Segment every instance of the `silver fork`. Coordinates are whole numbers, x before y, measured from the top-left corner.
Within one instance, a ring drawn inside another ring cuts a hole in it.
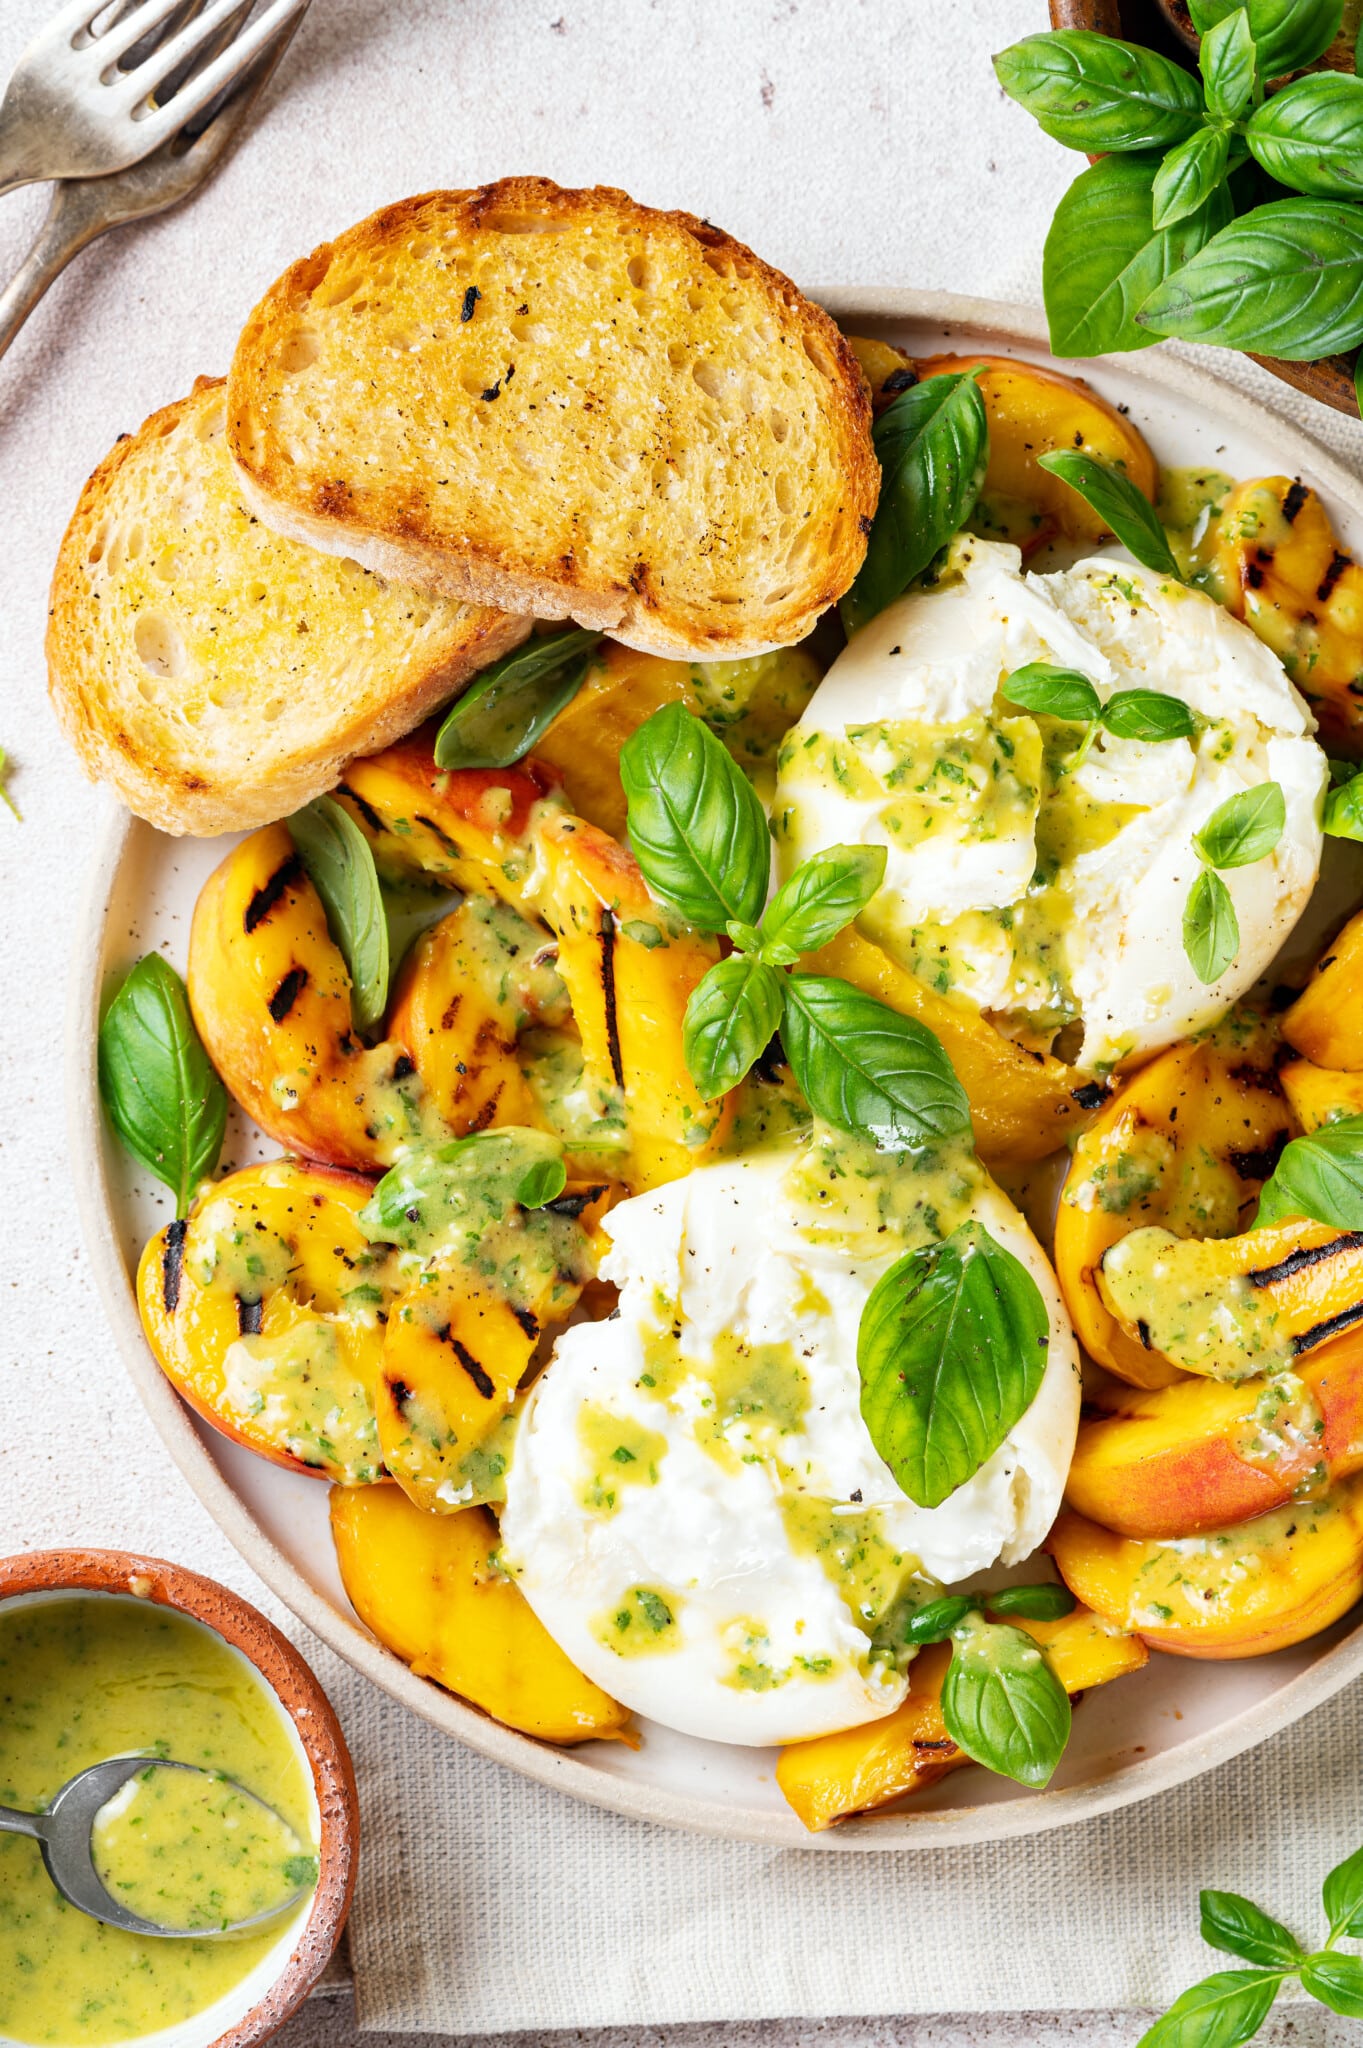
[[[117,173],[56,183],[45,221],[24,263],[0,296],[0,357],[52,283],[76,254],[109,229],[160,213],[180,203],[210,176],[239,140],[254,108],[296,31],[309,0],[292,0],[287,9],[271,7],[273,40],[247,54],[247,76],[235,66],[225,80],[218,67],[222,59],[212,44],[201,54],[202,70],[193,73],[169,103],[185,117],[181,94],[192,96],[197,113],[209,107],[208,119],[174,131],[150,156]],[[211,73],[217,77],[216,90],[205,99],[200,90],[202,79]],[[243,38],[233,38],[223,29],[228,57],[236,57]],[[211,103],[232,81],[239,81],[215,109]],[[243,12],[243,0],[234,0],[236,13]]]
[[[53,20],[26,46],[0,104],[0,194],[33,181],[107,176],[143,160],[177,134],[248,68],[306,5],[308,0],[274,0],[248,25],[249,0],[212,0],[168,34],[154,34],[175,15],[185,13],[184,0],[142,0],[120,11],[108,0],[69,0]],[[158,102],[156,89],[169,83],[172,89]],[[207,49],[215,52],[207,62],[198,62]]]

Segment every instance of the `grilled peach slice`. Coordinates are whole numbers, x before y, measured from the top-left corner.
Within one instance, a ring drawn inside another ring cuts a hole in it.
[[[1280,1370],[1363,1321],[1363,1232],[1343,1232],[1312,1220],[1290,1218],[1223,1240],[1178,1239],[1162,1227],[1135,1230],[1108,1248],[1096,1273],[1100,1298],[1129,1337],[1185,1371],[1234,1382]]]
[[[804,958],[803,967],[839,977],[926,1025],[941,1041],[969,1098],[979,1154],[991,1167],[1030,1163],[1048,1156],[1086,1126],[1109,1098],[1108,1084],[1048,1056],[1030,1052],[1002,1034],[969,1005],[938,995],[854,927],[849,927],[818,952]]]
[[[1275,476],[1243,482],[1225,498],[1204,547],[1207,583],[1226,608],[1243,619],[1278,656],[1320,720],[1323,740],[1333,750],[1356,756],[1363,752],[1363,700],[1354,689],[1363,670],[1363,568],[1341,547],[1321,497],[1298,480]]]
[[[1127,1539],[1072,1512],[1061,1514],[1046,1543],[1066,1583],[1079,1599],[1112,1625],[1139,1634],[1149,1646],[1180,1655],[1212,1659],[1258,1656],[1289,1647],[1331,1625],[1363,1594],[1363,1476],[1342,1481],[1319,1499],[1304,1500],[1220,1530],[1160,1542]]]
[[[1355,1073],[1363,1071],[1363,912],[1350,920],[1320,957],[1303,992],[1282,1016],[1282,1034],[1288,1045],[1319,1067]]]
[[[1111,1383],[1089,1391],[1065,1491],[1070,1507],[1124,1536],[1150,1538],[1189,1535],[1235,1523],[1286,1504],[1306,1488],[1348,1477],[1363,1468],[1363,1332],[1349,1331],[1304,1357],[1297,1372],[1233,1384],[1186,1376],[1159,1390],[1139,1390]]]
[[[409,1053],[432,1107],[452,1133],[462,1134],[495,1124],[536,1125],[541,1120],[519,1062],[518,1036],[531,1025],[562,1026],[570,1020],[567,993],[553,963],[553,935],[495,898],[469,895],[457,909],[419,937],[403,962],[387,1024],[388,1040]]]
[[[950,1644],[936,1644],[920,1652],[910,1669],[910,1690],[895,1712],[861,1727],[786,1746],[781,1755],[775,1776],[784,1796],[807,1828],[819,1832],[854,1814],[875,1811],[923,1789],[971,1760],[951,1742],[941,1715],[940,1696],[950,1658]],[[1138,1637],[1118,1632],[1081,1607],[1059,1621],[1043,1622],[1009,1617],[1043,1646],[1053,1669],[1071,1695],[1082,1693],[1144,1666],[1148,1653]]]
[[[545,812],[538,833],[541,909],[559,941],[558,966],[569,992],[590,1082],[603,1103],[614,1102],[627,1139],[628,1157],[620,1176],[635,1189],[650,1188],[687,1173],[716,1152],[733,1119],[729,1099],[706,1103],[693,1084],[682,1052],[682,1026],[688,998],[719,955],[717,942],[670,918],[652,899],[636,862],[614,839],[583,820]]]
[[[138,1269],[137,1294],[144,1330],[161,1369],[190,1406],[225,1435],[279,1464],[354,1486],[382,1477],[373,1398],[383,1349],[383,1317],[393,1302],[389,1255],[371,1246],[356,1217],[373,1192],[372,1182],[357,1175],[283,1159],[230,1174],[199,1196],[186,1219],[170,1223],[148,1243]]]
[[[1154,456],[1137,429],[1084,381],[1026,362],[998,356],[942,355],[917,362],[920,379],[983,367],[979,382],[989,422],[989,460],[974,525],[983,512],[1000,537],[1016,541],[1026,555],[1058,533],[1093,547],[1112,536],[1102,520],[1069,486],[1039,466],[1038,456],[1057,448],[1079,448],[1122,469],[1143,494],[1154,501],[1159,478]]]
[[[1107,1249],[1134,1228],[1157,1223],[1179,1236],[1226,1237],[1249,1227],[1260,1190],[1296,1127],[1273,1066],[1275,1036],[1269,1023],[1245,1017],[1220,1034],[1170,1048],[1125,1082],[1094,1124],[1079,1137],[1058,1207],[1055,1234],[1055,1268],[1076,1334],[1091,1358],[1137,1387],[1165,1386],[1178,1375],[1178,1368],[1126,1333],[1101,1298],[1096,1275]]]
[[[566,996],[554,970],[536,964],[551,935],[490,898],[470,899],[419,941],[400,979],[388,1037],[369,1047],[353,1032],[349,974],[285,824],[253,833],[229,854],[201,891],[191,930],[187,979],[191,1008],[209,1055],[234,1097],[263,1130],[293,1152],[359,1170],[387,1167],[402,1148],[424,1135],[456,1135],[497,1122],[540,1122],[519,1063],[516,1033],[542,1003],[555,1021],[566,1013]]]
[[[531,1372],[542,1337],[573,1310],[604,1246],[595,1228],[616,1190],[605,1184],[571,1186],[543,1211],[513,1211],[483,1237],[479,1261],[497,1260],[505,1270],[494,1287],[460,1261],[442,1263],[438,1257],[395,1305],[388,1318],[376,1396],[379,1439],[386,1467],[420,1510],[446,1515],[468,1503],[499,1499],[510,1446],[509,1426],[518,1393]]]
[[[394,879],[435,881],[460,890],[494,895],[533,915],[528,892],[531,873],[533,825],[543,805],[562,807],[558,771],[531,758],[507,769],[440,770],[435,763],[433,749],[438,722],[432,721],[389,749],[350,763],[335,793],[370,841],[381,871]]]
[[[1343,1117],[1363,1115],[1363,1071],[1350,1072],[1318,1066],[1305,1058],[1279,1058],[1279,1077],[1284,1094],[1301,1128],[1308,1133]]]
[[[582,686],[536,743],[534,762],[559,773],[571,809],[601,830],[618,838],[626,829],[627,807],[618,767],[621,747],[654,712],[678,700],[696,709],[690,664],[644,653],[607,641]]]
[[[395,1486],[377,1486],[362,1493],[338,1488],[331,1494],[331,1525],[342,1581],[359,1618],[416,1673],[463,1697],[494,1719],[547,1742],[573,1744],[592,1739],[629,1739],[630,1714],[573,1666],[497,1563],[498,1531],[492,1516],[477,1506],[443,1518],[424,1515]]]
[[[912,358],[903,350],[877,339],[848,335],[847,339],[870,386],[874,411],[877,417],[903,390],[919,382],[919,371]]]

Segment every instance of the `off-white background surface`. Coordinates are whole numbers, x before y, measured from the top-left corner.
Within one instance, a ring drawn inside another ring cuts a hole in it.
[[[513,170],[626,186],[640,199],[713,217],[805,284],[911,284],[999,297],[1036,297],[1043,225],[1074,167],[993,85],[988,53],[1045,21],[1042,0],[316,0],[255,134],[214,185],[180,213],[97,244],[54,290],[0,369],[0,730],[24,824],[0,814],[0,1304],[0,1552],[79,1542],[146,1548],[219,1576],[302,1633],[256,1585],[165,1459],[115,1360],[82,1258],[69,1184],[59,1080],[60,1017],[70,941],[101,804],[60,745],[43,697],[42,633],[49,563],[81,481],[116,434],[226,362],[244,312],[288,260],[387,199],[439,184],[471,184]],[[305,1639],[349,1730],[360,1772],[373,1874],[354,1932],[368,2025],[429,2025],[431,2009],[459,2010],[463,2038],[529,2024],[503,1944],[514,1923],[540,2026],[552,2020],[589,2048],[800,2048],[1133,2043],[1141,2028],[1135,2013],[962,2016],[965,2008],[1008,2005],[1019,1943],[1044,1961],[1054,2006],[1155,1999],[1215,1965],[1194,1937],[1197,1883],[1241,1884],[1309,1929],[1312,1886],[1330,1860],[1363,1839],[1363,1701],[1347,1695],[1320,1716],[1311,1739],[1284,1738],[1180,1797],[1168,1870],[1130,1883],[1149,1817],[1114,1815],[1078,1846],[1053,1836],[1016,1848],[829,1862],[711,1845],[683,1866],[646,1829],[572,1808],[438,1742]],[[821,1976],[853,1988],[840,2010],[895,2010],[959,2007],[957,2016],[733,2022],[735,2012],[817,2012],[807,1986]],[[343,2048],[356,2026],[349,1994],[339,1986],[288,2030],[291,2048]],[[41,214],[41,194],[0,200],[0,265],[17,263]],[[0,0],[0,76],[56,1]],[[1356,2037],[1351,2024],[1298,2007],[1265,2040],[1322,2045]],[[583,2031],[593,2019],[623,2012],[714,2023]],[[707,1872],[744,1903],[720,1925],[705,1913]],[[796,1899],[822,1957],[782,1950]],[[908,1963],[931,1920],[941,1925],[929,1981]],[[1250,372],[1251,390],[1311,421],[1309,408]],[[1363,460],[1363,435],[1314,416],[1338,448]],[[396,1975],[412,1987],[407,2010],[383,1984]]]

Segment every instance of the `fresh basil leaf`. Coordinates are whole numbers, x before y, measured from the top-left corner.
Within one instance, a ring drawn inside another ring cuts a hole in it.
[[[1331,2010],[1345,2016],[1363,2018],[1363,1957],[1326,1951],[1307,1957],[1300,1970],[1301,1982],[1310,1995]]]
[[[991,1458],[1036,1396],[1046,1368],[1049,1320],[1040,1292],[1027,1269],[978,1223],[970,1220],[941,1241],[903,1256],[875,1284],[863,1309],[858,1336],[861,1411],[873,1444],[906,1495],[921,1507],[935,1508]]]
[[[1199,979],[1209,986],[1217,982],[1233,963],[1239,950],[1240,934],[1237,915],[1228,889],[1215,872],[1204,867],[1194,880],[1185,907],[1182,923],[1182,936],[1185,953]]]
[[[1138,562],[1155,572],[1181,581],[1179,569],[1153,505],[1121,469],[1079,449],[1056,449],[1040,455],[1038,464],[1074,489],[1099,516]]]
[[[1151,345],[1156,337],[1136,321],[1136,313],[1167,276],[1179,269],[1232,219],[1230,192],[1219,186],[1201,209],[1160,232],[1153,227],[1153,187],[1161,165],[1157,155],[1107,156],[1079,175],[1061,198],[1046,237],[1043,260],[1043,293],[1053,353],[1073,357],[1130,351]]]
[[[225,1130],[228,1097],[194,1027],[183,981],[157,952],[138,960],[107,1007],[98,1032],[98,1073],[101,1098],[111,1124],[128,1150],[175,1195],[177,1219],[186,1216],[195,1185],[215,1169]]]
[[[1272,852],[1277,845],[1285,825],[1286,812],[1283,791],[1277,781],[1269,781],[1232,796],[1215,809],[1199,832],[1194,835],[1194,845],[1203,861],[1211,868],[1227,870],[1255,863]]]
[[[1345,199],[1363,197],[1363,80],[1336,72],[1323,72],[1300,78],[1264,103],[1250,118],[1244,136],[1253,156],[1271,176],[1300,193]]]
[[[1354,368],[1354,383],[1355,401],[1358,412],[1363,418],[1363,349],[1360,349],[1355,359]],[[1363,47],[1363,25],[1360,25],[1360,47]]]
[[[1035,1584],[1002,1588],[988,1594],[983,1602],[991,1614],[1017,1615],[1029,1619],[1046,1621],[1063,1618],[1073,1612],[1077,1604],[1075,1597],[1066,1585],[1053,1582],[1043,1582]]]
[[[1327,835],[1355,841],[1363,840],[1363,774],[1352,772],[1348,780],[1332,788],[1327,795],[1323,815],[1323,829]],[[1355,764],[1348,764],[1352,771]]]
[[[1285,1973],[1281,1971],[1242,1970],[1218,1972],[1185,1991],[1159,2020],[1141,2036],[1136,2048],[1239,2048],[1258,2032],[1268,2014]]]
[[[390,973],[388,926],[372,848],[360,828],[336,800],[324,795],[287,819],[288,829],[309,877],[323,904],[329,930],[344,959],[351,982],[351,1008],[355,1028],[364,1032],[381,1020],[387,1004]]]
[[[1322,1900],[1333,1940],[1343,1936],[1358,1938],[1363,1935],[1363,1847],[1330,1870],[1323,1883]]]
[[[873,439],[882,474],[880,497],[862,567],[839,608],[849,638],[897,597],[966,521],[978,496],[988,462],[988,424],[984,402],[974,374],[962,373],[927,378],[899,395],[874,424]]]
[[[1071,1709],[1068,1695],[1038,1645],[1027,1633],[1008,1625],[983,1621],[971,1616],[953,1632],[953,1652],[941,1693],[941,1710],[947,1733],[963,1752],[992,1771],[1037,1790],[1050,1780],[1061,1758],[1070,1733]]]
[[[1102,707],[1101,720],[1105,729],[1116,737],[1155,743],[1195,737],[1197,730],[1197,721],[1189,706],[1180,698],[1148,688],[1135,688],[1115,693]]]
[[[1183,68],[1151,50],[1087,30],[1045,32],[1028,37],[994,57],[994,69],[1004,92],[1030,112],[1048,136],[1070,148],[1096,153],[1170,147],[1197,127],[1203,110],[1197,82]]]
[[[1050,716],[1069,723],[1085,724],[1098,717],[1102,707],[1094,685],[1080,672],[1041,662],[1034,662],[1012,672],[1000,687],[1000,695],[1007,701],[1036,714]]]
[[[1256,51],[1247,15],[1240,6],[1206,30],[1200,41],[1199,66],[1203,78],[1208,111],[1232,120],[1243,114],[1252,96],[1255,78]]]
[[[783,984],[777,969],[750,955],[739,953],[712,966],[690,995],[684,1018],[683,1049],[689,1071],[700,1093],[707,1101],[724,1094],[744,1078],[776,1032],[781,1020]]]
[[[479,674],[449,710],[436,736],[433,756],[440,769],[506,768],[527,754],[580,688],[603,634],[579,628],[534,636]]]
[[[1151,294],[1137,314],[1137,323],[1160,335],[1265,353],[1291,360],[1312,359],[1349,348],[1363,336],[1363,209],[1335,200],[1303,196],[1273,201],[1233,220]]]
[[[538,1209],[557,1199],[567,1183],[561,1141],[552,1135],[527,1127],[503,1126],[441,1145],[412,1147],[379,1181],[370,1200],[358,1214],[361,1227],[372,1241],[391,1243],[426,1258],[454,1238],[481,1234],[490,1223],[502,1221],[513,1208]]]
[[[630,847],[651,889],[692,924],[704,931],[723,932],[731,919],[755,925],[765,904],[770,873],[770,840],[764,811],[751,783],[707,725],[678,702],[656,711],[626,742],[620,753],[620,773],[628,804]]]
[[[1194,26],[1204,35],[1230,14],[1244,10],[1256,48],[1258,78],[1267,81],[1308,66],[1324,53],[1339,32],[1342,16],[1342,0],[1188,0]]]
[[[1244,1896],[1232,1893],[1205,1889],[1199,1893],[1201,1936],[1206,1944],[1257,1965],[1294,1967],[1304,1954],[1291,1931]]]
[[[1203,207],[1214,190],[1221,185],[1227,173],[1230,139],[1227,129],[1206,126],[1167,153],[1152,187],[1153,225],[1157,231],[1168,228]]]
[[[870,1137],[881,1150],[914,1152],[972,1131],[968,1100],[938,1039],[925,1027],[838,978],[795,973],[786,980],[780,1037],[797,1084],[814,1113],[841,1130]]]
[[[1254,1227],[1291,1216],[1306,1217],[1345,1231],[1363,1230],[1363,1116],[1351,1116],[1335,1120],[1287,1143],[1270,1178],[1262,1187]]]
[[[949,1595],[928,1603],[914,1612],[906,1626],[904,1636],[906,1641],[923,1646],[947,1640],[955,1629],[979,1604],[979,1597],[974,1595]]]
[[[803,863],[777,893],[767,909],[757,935],[762,957],[774,965],[790,965],[803,953],[819,949],[845,928],[867,905],[883,881],[888,850],[881,846],[835,846],[822,850]]]

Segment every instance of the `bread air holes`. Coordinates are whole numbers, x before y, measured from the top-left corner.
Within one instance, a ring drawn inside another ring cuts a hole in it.
[[[281,344],[278,354],[278,366],[283,373],[289,375],[300,373],[316,362],[321,352],[321,339],[314,329],[298,327]]]
[[[788,415],[778,407],[771,407],[768,417],[768,429],[773,440],[779,444],[785,442],[791,429]]]
[[[498,209],[482,215],[477,223],[482,229],[495,234],[561,234],[568,231],[569,223],[549,216],[506,209]]]
[[[350,270],[339,268],[333,270],[329,269],[312,289],[311,301],[314,306],[321,308],[332,308],[351,298],[365,280],[365,274],[362,268]]]
[[[140,521],[134,520],[130,526],[117,525],[113,528],[103,550],[108,573],[116,577],[128,563],[136,561],[144,551],[146,543],[146,532]]]
[[[185,673],[188,664],[185,644],[175,623],[160,613],[144,612],[138,616],[133,630],[134,647],[139,660],[150,675],[163,679],[177,679]]]
[[[640,292],[647,293],[652,290],[654,280],[651,266],[647,257],[641,253],[637,253],[629,259],[626,268],[626,274],[631,285]]]

